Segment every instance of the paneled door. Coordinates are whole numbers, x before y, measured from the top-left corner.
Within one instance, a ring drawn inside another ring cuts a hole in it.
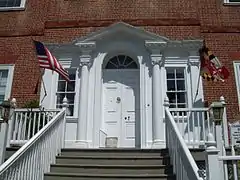
[[[138,75],[139,71],[135,70],[127,70],[105,70],[104,73],[104,121],[107,134],[110,137],[118,137],[118,147],[135,147],[135,142],[136,136],[138,129],[136,129],[136,121],[139,121],[139,77]]]

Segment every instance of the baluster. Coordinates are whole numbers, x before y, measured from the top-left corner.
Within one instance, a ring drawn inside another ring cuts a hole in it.
[[[22,179],[28,180],[27,179],[28,174],[27,171],[27,167],[26,169],[27,165],[27,160],[28,160],[26,156],[27,156],[27,154],[23,155],[25,156],[22,161],[23,161],[22,164],[23,169],[21,170],[23,171],[22,174]]]
[[[184,140],[185,140],[185,121],[184,112],[182,116],[181,115],[182,127],[182,133],[181,133]]]
[[[20,137],[24,140],[27,140],[27,135],[26,131],[27,127],[26,129],[27,123],[27,116],[25,113],[24,117],[24,121],[22,131],[22,137]]]
[[[23,113],[21,113],[19,122],[18,131],[18,135],[17,139],[21,142],[22,138],[21,139],[22,135],[23,123]]]
[[[32,112],[30,112],[28,118],[28,131],[27,140],[28,140],[32,137],[32,133],[31,129],[32,121],[33,121],[31,117],[32,117]],[[27,114],[28,114],[28,113],[27,112]]]
[[[37,131],[38,133],[40,129],[41,119],[41,112],[39,112],[38,115],[38,122]]]
[[[35,134],[36,122],[36,112],[32,113],[34,114],[33,121],[33,126],[32,133],[33,131],[32,136],[36,135]]]
[[[13,132],[13,140],[16,141],[17,137],[18,124],[18,120],[19,112],[16,112],[15,120],[15,124]]]
[[[44,146],[44,171],[47,172],[48,172],[47,158],[48,153],[47,149],[48,151],[47,147],[48,149],[47,145],[48,141],[47,142],[47,138],[45,135]]]
[[[18,174],[17,178],[18,180],[22,180],[23,178],[23,176],[24,172],[23,174],[24,169],[22,160],[20,161],[18,161],[17,164]]]
[[[200,113],[202,113],[202,116],[204,112],[199,111],[197,114],[197,139],[199,146],[201,141],[200,130]]]
[[[197,111],[191,111],[189,118],[190,119],[191,118],[192,125],[193,131],[193,149],[195,146],[195,135],[196,137],[195,128],[195,120],[196,122],[195,116],[196,118],[195,114],[197,114]]]
[[[47,124],[46,121],[46,113],[43,113],[43,127]]]
[[[187,120],[187,124],[188,136],[188,143],[190,143],[190,122],[189,118],[190,114],[190,111],[187,111],[186,116]]]
[[[176,115],[177,120],[177,125],[180,130],[180,125],[179,116],[179,112],[177,110],[176,114],[177,116]],[[175,118],[173,119],[175,120]],[[174,114],[175,114],[175,113],[174,112]],[[175,122],[176,122],[176,121],[175,121]]]
[[[47,117],[47,124],[50,120],[50,114],[48,112]]]
[[[203,133],[203,137],[204,143],[206,143],[206,139],[207,137],[206,132],[206,128],[205,124],[207,120],[208,122],[209,116],[208,112],[205,113],[207,113],[207,117],[206,118],[208,119],[205,120],[205,116],[203,116],[204,118],[202,120],[202,124],[203,128],[202,129]]]

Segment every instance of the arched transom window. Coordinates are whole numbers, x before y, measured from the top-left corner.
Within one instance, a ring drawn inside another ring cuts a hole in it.
[[[119,56],[115,56],[110,59],[107,64],[105,68],[106,69],[138,69],[137,63],[131,58],[129,56],[123,55],[117,55]]]

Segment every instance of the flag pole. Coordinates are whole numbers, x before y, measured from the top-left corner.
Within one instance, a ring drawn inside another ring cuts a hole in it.
[[[41,79],[43,86],[44,92],[44,96],[41,101],[40,103],[42,104],[43,100],[46,98],[47,94],[46,87],[44,82],[43,77],[45,70],[43,70],[45,69],[41,70]]]

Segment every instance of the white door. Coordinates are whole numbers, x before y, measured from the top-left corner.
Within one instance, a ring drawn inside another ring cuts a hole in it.
[[[109,137],[118,137],[118,147],[135,147],[135,142],[137,131],[140,131],[140,129],[135,129],[137,120],[137,124],[140,121],[139,116],[139,70],[105,70],[103,78],[104,80],[104,119],[106,131]]]

